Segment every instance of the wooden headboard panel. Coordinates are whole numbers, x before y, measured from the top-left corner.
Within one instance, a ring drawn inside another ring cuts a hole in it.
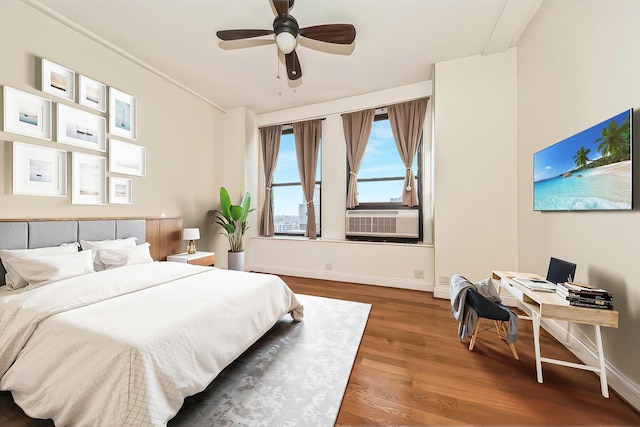
[[[146,218],[146,241],[150,243],[150,249],[152,257],[155,261],[162,261],[166,260],[167,256],[183,252],[182,247],[182,234],[183,220],[179,217],[163,217],[161,218]]]

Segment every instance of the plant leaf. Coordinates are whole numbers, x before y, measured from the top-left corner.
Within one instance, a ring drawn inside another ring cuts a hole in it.
[[[229,194],[225,187],[221,187],[220,190],[220,197],[221,211],[222,215],[228,219],[230,216],[230,211],[231,203]]]
[[[242,218],[243,212],[242,206],[234,205],[233,204],[230,208],[230,216],[233,220],[234,221],[238,221]]]
[[[221,224],[226,231],[230,234],[232,234],[236,231],[236,227],[235,224],[231,223],[227,223],[229,224]]]
[[[251,200],[251,196],[250,196],[249,192],[245,192],[241,202],[242,209],[245,214],[245,217],[248,212],[249,212]]]

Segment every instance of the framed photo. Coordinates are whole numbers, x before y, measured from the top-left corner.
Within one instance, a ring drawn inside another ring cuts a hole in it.
[[[72,152],[72,204],[81,204],[102,205],[106,204],[106,158],[77,152]]]
[[[140,176],[146,176],[146,151],[145,147],[113,139],[109,140],[109,171],[117,173]]]
[[[43,139],[47,140],[51,140],[52,105],[51,101],[4,85],[3,90],[4,131]]]
[[[132,204],[132,180],[130,179],[118,177],[109,177],[109,202],[113,204]]]
[[[106,112],[106,106],[107,94],[106,85],[82,75],[80,75],[79,80],[78,103],[88,107],[102,112]]]
[[[136,98],[118,90],[110,87],[109,90],[109,133],[113,135],[119,136],[135,140],[137,131],[136,124]]]
[[[67,151],[54,149],[18,142],[13,142],[13,194],[20,195],[55,196],[66,197],[67,185],[66,173],[67,169]]]
[[[57,104],[57,141],[63,143],[82,147],[99,151],[106,151],[106,122],[105,118],[61,104]]]
[[[42,91],[48,93],[73,101],[75,100],[75,73],[68,69],[46,59],[42,59]]]

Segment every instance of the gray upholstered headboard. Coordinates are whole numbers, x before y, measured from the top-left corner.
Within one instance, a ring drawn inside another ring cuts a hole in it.
[[[110,219],[106,220],[64,220],[12,221],[4,222],[0,219],[0,249],[28,249],[55,246],[65,243],[79,242],[81,240],[98,240],[117,239],[131,237],[136,237],[138,244],[145,242],[146,238],[146,221],[142,219]],[[0,285],[4,285],[6,272],[0,261]]]

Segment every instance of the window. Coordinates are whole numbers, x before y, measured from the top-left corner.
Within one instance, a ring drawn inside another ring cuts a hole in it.
[[[283,128],[277,162],[274,172],[272,184],[272,190],[274,229],[276,235],[304,235],[307,222],[307,208],[298,169],[293,130],[289,125]],[[316,225],[317,235],[321,236],[320,219],[321,160],[321,156],[319,152],[314,195],[314,205],[316,217]]]
[[[405,167],[398,152],[392,132],[386,108],[377,111],[362,161],[358,175],[358,200],[360,209],[373,209],[377,208],[384,209],[400,207],[402,202],[402,196],[405,173]],[[421,151],[421,146],[411,166],[416,180],[415,184],[419,195],[421,194],[420,170],[418,161]]]

